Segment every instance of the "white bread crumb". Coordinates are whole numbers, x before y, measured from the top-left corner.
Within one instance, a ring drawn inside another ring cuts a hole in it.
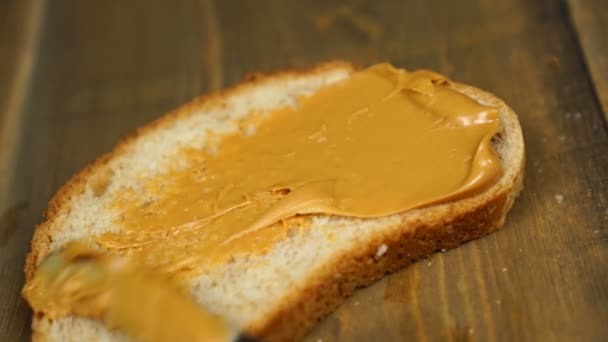
[[[388,248],[386,244],[382,244],[382,245],[378,247],[378,249],[376,253],[376,257],[380,257],[385,254],[388,249]]]

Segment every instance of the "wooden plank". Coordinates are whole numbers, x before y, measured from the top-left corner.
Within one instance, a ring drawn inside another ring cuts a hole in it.
[[[2,59],[0,66],[0,190],[0,212],[4,212],[9,207],[8,188],[12,178],[13,166],[19,144],[22,121],[22,114],[30,82],[35,56],[41,18],[41,6],[35,5],[31,2],[8,1],[0,4],[0,52]],[[5,230],[0,229],[0,240],[7,234]]]
[[[19,293],[22,283],[22,273],[27,244],[31,230],[19,231],[25,227],[33,225],[32,217],[39,217],[39,213],[34,213],[19,181],[17,164],[23,151],[25,115],[32,79],[44,10],[43,3],[38,1],[22,1],[10,0],[0,2],[0,280],[0,323],[1,339],[14,340],[26,339],[30,335],[29,312],[26,305],[20,298]]]
[[[572,20],[577,31],[583,54],[588,66],[589,72],[594,83],[596,93],[601,104],[605,118],[608,120],[608,28],[605,23],[608,23],[608,2],[600,0],[569,0],[568,3]]]
[[[13,175],[10,181],[2,178],[0,228],[0,341],[27,341],[30,336],[30,310],[20,296],[23,279],[23,266],[34,226],[41,221],[46,205],[53,194],[72,174],[109,148],[123,135],[213,86],[219,87],[222,80],[211,82],[204,70],[213,66],[204,62],[203,50],[207,43],[202,38],[207,30],[200,21],[201,9],[196,1],[167,7],[168,1],[141,1],[110,5],[105,1],[49,1],[39,13],[44,19],[39,28],[41,37],[39,47],[30,46],[29,41],[37,43],[38,39],[26,37],[34,6],[44,2],[36,0],[30,1],[12,0],[0,2],[0,68],[2,72],[0,97],[7,93],[23,94],[11,114],[20,120],[8,130],[14,135],[12,146],[0,145],[1,152],[10,151],[13,157],[7,164],[7,172]],[[38,54],[25,81],[14,81],[13,73],[37,50]],[[7,102],[3,98],[2,111]]]
[[[99,0],[82,2],[62,0],[49,2],[32,85],[21,110],[23,119],[12,168],[10,197],[16,208],[3,216],[13,229],[0,247],[1,296],[0,329],[8,340],[27,340],[27,309],[17,295],[22,284],[23,259],[33,228],[50,197],[69,176],[101,153],[107,151],[119,137],[199,93],[239,81],[248,72],[307,66],[329,59],[347,59],[365,65],[386,60],[408,68],[424,67],[439,70],[456,80],[490,90],[508,102],[520,115],[527,145],[526,188],[500,232],[445,253],[435,254],[360,291],[313,330],[307,341],[431,340],[571,340],[600,341],[608,332],[604,317],[608,317],[608,223],[608,134],[573,31],[564,23],[569,17],[563,3],[547,0],[465,0],[457,2],[421,1],[255,1],[135,1],[115,3]],[[15,60],[1,53],[2,62]]]

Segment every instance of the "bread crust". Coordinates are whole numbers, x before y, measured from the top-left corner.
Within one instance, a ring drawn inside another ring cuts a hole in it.
[[[506,215],[523,186],[524,157],[522,140],[521,154],[516,162],[516,169],[495,185],[481,194],[459,201],[424,208],[425,215],[416,215],[406,212],[401,215],[401,223],[387,234],[371,236],[365,243],[343,253],[316,271],[303,286],[293,290],[267,315],[250,324],[245,330],[252,335],[270,341],[286,341],[300,339],[316,322],[339,306],[357,288],[369,285],[386,274],[399,269],[438,250],[453,248],[467,241],[478,238],[499,229],[504,222]],[[309,75],[338,68],[351,72],[357,68],[347,62],[333,61],[321,64],[309,70],[289,70],[266,76],[255,74],[248,75],[243,82],[233,87],[216,91],[199,97],[136,130],[118,142],[112,151],[96,159],[71,178],[52,198],[45,213],[45,221],[36,227],[31,244],[31,251],[26,258],[25,273],[26,280],[31,279],[38,263],[48,254],[53,234],[53,222],[59,218],[61,211],[70,210],[70,200],[85,191],[88,181],[106,166],[110,160],[124,153],[131,144],[148,133],[166,126],[203,108],[221,105],[224,99],[261,84],[279,79]],[[451,82],[454,89],[501,107],[515,120],[518,139],[522,139],[519,124],[515,115],[504,103],[493,95],[471,87]],[[37,323],[45,317],[36,315],[32,321],[33,340],[46,340],[47,334]],[[386,253],[377,256],[378,246],[387,245]]]

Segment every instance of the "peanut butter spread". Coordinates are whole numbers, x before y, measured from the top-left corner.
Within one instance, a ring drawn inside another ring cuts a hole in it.
[[[50,255],[39,266],[33,278],[23,289],[23,294],[34,309],[53,319],[71,314],[101,320],[111,328],[118,328],[138,339],[150,341],[226,341],[235,335],[223,321],[198,307],[179,284],[179,277],[200,273],[213,266],[244,256],[265,253],[279,241],[306,228],[307,214],[328,214],[364,218],[379,217],[474,195],[493,185],[502,174],[500,163],[490,141],[500,128],[497,109],[483,105],[450,88],[447,78],[429,71],[406,72],[383,63],[353,74],[345,80],[298,99],[298,106],[253,115],[240,123],[240,132],[217,137],[215,144],[210,136],[205,150],[185,149],[176,156],[188,166],[175,167],[160,175],[144,179],[141,187],[118,190],[110,209],[118,211],[118,231],[95,236],[96,242],[111,253],[105,254],[73,241],[60,252]],[[129,259],[115,254],[128,254]]]
[[[152,271],[129,259],[103,254],[82,244],[72,242],[60,253],[53,254],[45,259],[38,268],[34,277],[23,289],[23,295],[37,312],[42,312],[53,320],[70,314],[104,321],[109,328],[118,328],[132,337],[145,341],[228,341],[235,333],[221,319],[206,312],[189,298],[185,290],[164,275]]]
[[[394,68],[388,64],[379,64],[354,74],[345,80],[298,99],[298,105],[255,115],[240,123],[241,131],[222,136],[204,149],[184,149],[178,157],[189,164],[145,180],[142,187],[121,190],[111,208],[120,212],[119,231],[96,236],[97,243],[112,251],[133,255],[174,274],[190,274],[204,271],[207,267],[232,260],[240,256],[264,253],[280,240],[307,225],[293,220],[306,220],[305,214],[328,214],[364,218],[378,217],[474,195],[493,185],[502,174],[499,160],[490,140],[499,130],[498,109],[482,105],[449,87],[449,81],[443,76],[427,70],[411,72]]]

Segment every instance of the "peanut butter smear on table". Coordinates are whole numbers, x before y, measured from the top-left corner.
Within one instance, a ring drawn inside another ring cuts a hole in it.
[[[119,189],[111,208],[119,212],[119,231],[96,236],[96,242],[109,250],[130,255],[172,274],[191,275],[242,256],[265,254],[291,230],[306,229],[304,214],[326,214],[362,218],[372,218],[396,214],[412,209],[464,198],[480,193],[494,184],[502,174],[500,161],[490,141],[500,128],[497,108],[485,106],[452,89],[444,76],[427,70],[408,72],[383,63],[352,74],[348,79],[322,88],[311,95],[298,98],[298,105],[251,116],[240,123],[241,127],[256,126],[252,133],[245,130],[221,136],[214,148],[183,149],[176,158],[186,160],[189,166],[171,170],[144,180],[142,189]]]

